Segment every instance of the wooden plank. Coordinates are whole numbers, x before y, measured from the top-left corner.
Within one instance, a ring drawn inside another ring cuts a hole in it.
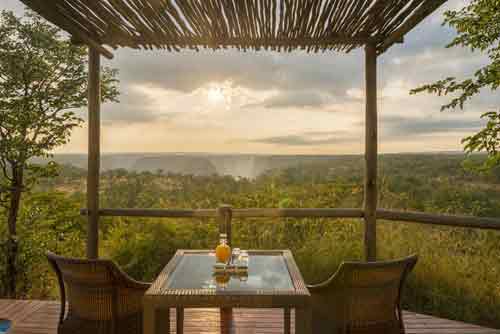
[[[125,209],[121,208],[115,209],[99,209],[99,216],[122,217],[166,218],[213,218],[217,217],[217,209],[199,209],[195,210],[189,209]],[[88,215],[89,211],[88,209],[82,209],[80,213],[85,216]]]
[[[365,53],[366,94],[365,127],[365,169],[364,192],[364,208],[365,230],[364,236],[365,250],[365,256],[367,261],[376,261],[376,213],[378,196],[377,183],[378,132],[377,115],[377,58],[376,47],[373,43],[366,46]]]
[[[87,256],[90,259],[98,259],[98,253],[99,198],[100,149],[100,105],[101,101],[100,92],[100,55],[96,49],[89,48],[89,66],[88,89],[88,164],[87,187],[87,205],[89,209],[88,221]]]
[[[58,15],[52,7],[51,2],[44,2],[42,5],[40,1],[28,0],[21,0],[26,5],[31,8],[47,20],[52,22],[64,30],[71,34],[72,39],[80,41],[84,43],[90,47],[94,49],[100,54],[104,56],[109,59],[113,59],[114,56],[112,52],[107,49],[94,39],[89,36],[88,32],[80,28],[76,25],[69,22],[65,19],[63,15]]]
[[[348,208],[292,208],[288,209],[274,208],[251,208],[247,209],[232,209],[232,218],[271,218],[275,217],[298,218],[361,218],[365,215],[362,209]],[[126,209],[122,208],[112,209],[104,208],[99,210],[99,216],[124,217],[178,218],[214,218],[219,217],[218,209]],[[81,209],[81,215],[88,215],[89,209]]]
[[[227,238],[228,245],[232,247],[232,221],[233,211],[231,206],[229,205],[222,205],[217,210],[219,222],[219,233],[225,233]]]
[[[376,215],[378,219],[437,225],[485,229],[500,230],[500,219],[496,218],[450,215],[434,214],[406,211],[399,211],[380,209],[376,209]],[[248,209],[232,209],[232,216],[235,218],[349,218],[364,218],[364,213],[363,209],[341,208],[290,208],[286,209],[274,208],[252,208]],[[179,218],[215,218],[219,215],[217,209],[99,209],[99,216],[124,217]],[[90,211],[87,209],[82,209],[81,214],[87,216]]]
[[[446,0],[432,0],[434,1],[425,2],[400,26],[388,36],[384,42],[378,47],[377,52],[379,54],[386,52],[390,47],[397,43],[402,41],[405,35],[408,33],[424,20],[427,17],[435,11],[442,5],[448,1]]]
[[[183,48],[207,47],[217,49],[232,46],[241,49],[288,51],[300,49],[310,52],[334,50],[348,52],[367,43],[381,44],[383,40],[398,30],[400,34],[409,31],[406,27],[411,27],[421,22],[407,7],[413,8],[424,2],[426,10],[421,15],[427,16],[432,12],[433,4],[444,0],[314,0],[310,1],[292,0],[226,1],[219,0],[205,1],[194,1],[176,0],[168,1],[146,0],[96,1],[64,0],[43,1],[39,0],[21,0],[28,6],[55,24],[106,55],[111,56],[100,44],[106,44],[112,47],[154,48],[178,51]]]
[[[14,326],[10,334],[56,334],[59,311],[59,303],[50,301],[0,300],[0,318],[14,319]],[[285,333],[283,311],[278,309],[233,309],[232,327],[228,330],[232,333],[271,334]],[[500,334],[500,331],[456,321],[447,320],[411,312],[403,312],[407,334],[445,334],[449,333],[462,334]],[[221,334],[220,313],[218,309],[186,309],[184,315],[185,322],[184,329],[184,334]],[[171,333],[176,333],[177,326],[175,312],[170,312],[170,327]],[[294,333],[295,319],[295,313],[292,309],[290,320],[292,329],[290,333]]]
[[[252,209],[233,209],[233,217],[238,218],[253,218],[276,217],[299,218],[362,218],[364,214],[363,210],[359,209],[345,208],[289,208],[285,209],[277,208],[261,209],[256,208]]]
[[[500,230],[500,219],[496,218],[490,218],[466,216],[461,216],[423,213],[418,212],[385,210],[381,209],[377,211],[377,217],[381,219],[395,221],[400,221],[425,224],[436,225],[470,228]]]

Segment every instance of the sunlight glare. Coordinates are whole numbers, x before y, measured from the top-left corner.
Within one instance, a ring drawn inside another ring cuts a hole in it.
[[[208,101],[214,104],[217,104],[225,101],[225,96],[224,91],[222,86],[218,85],[214,85],[208,89],[207,94]]]

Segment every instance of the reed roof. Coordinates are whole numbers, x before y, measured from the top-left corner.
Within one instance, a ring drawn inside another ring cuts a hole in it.
[[[380,54],[396,43],[402,41],[402,37],[447,0],[20,0],[25,4],[56,25],[72,34],[75,39],[115,48],[124,47],[177,51],[187,48],[223,48],[232,47],[244,50],[255,50],[266,49],[280,51],[290,51],[298,49],[314,52],[331,50],[348,52],[367,43],[375,44]]]

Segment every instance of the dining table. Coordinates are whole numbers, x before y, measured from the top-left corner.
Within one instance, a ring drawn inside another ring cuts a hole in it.
[[[184,314],[184,309],[195,308],[218,308],[222,310],[230,310],[234,308],[280,308],[284,310],[284,329],[286,334],[291,333],[290,322],[291,309],[295,310],[295,334],[311,334],[311,323],[310,294],[290,250],[254,250],[248,251],[248,263],[246,271],[233,274],[220,276],[214,269],[216,262],[215,252],[211,250],[178,250],[147,291],[144,297],[144,313],[143,324],[144,334],[170,334],[170,313],[173,308],[176,312],[176,334],[183,334]]]

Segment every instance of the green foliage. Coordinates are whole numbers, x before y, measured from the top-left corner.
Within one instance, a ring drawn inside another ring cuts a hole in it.
[[[485,128],[476,134],[468,137],[463,140],[466,152],[471,153],[484,151],[488,153],[488,158],[486,161],[479,165],[474,164],[469,161],[468,167],[483,172],[487,172],[493,170],[496,166],[500,166],[500,112],[489,112],[482,115],[482,118],[486,118],[488,120]]]
[[[85,48],[73,45],[68,39],[62,37],[62,33],[35,14],[27,13],[24,19],[15,16],[11,11],[1,11],[0,16],[0,164],[2,174],[0,180],[0,194],[5,202],[13,187],[22,187],[24,191],[39,177],[53,172],[53,169],[48,169],[28,163],[31,158],[49,156],[52,150],[68,141],[71,130],[80,124],[82,119],[75,113],[75,109],[85,106],[87,102],[87,53]],[[116,70],[104,68],[102,78],[102,101],[117,101],[118,92],[117,87]],[[14,184],[14,179],[19,170],[29,170],[28,179],[18,184]]]
[[[180,222],[168,224],[160,223],[145,219],[136,219],[132,220],[121,218],[108,223],[112,225],[106,234],[103,250],[106,256],[113,259],[129,274],[138,279],[152,282],[178,249],[205,249],[214,247],[212,240],[217,240],[217,228],[215,223],[207,224],[184,224]]]
[[[70,256],[80,257],[84,256],[86,234],[85,229],[85,220],[79,216],[79,203],[69,199],[65,194],[55,191],[41,192],[27,194],[20,211],[18,223],[19,245],[19,252],[16,263],[18,269],[16,294],[19,296],[36,298],[51,297],[57,296],[54,279],[45,257],[45,252],[49,250]],[[0,292],[5,293],[6,272],[5,257],[0,257]],[[6,237],[4,220],[6,216],[0,215],[0,241],[4,244]]]
[[[73,45],[57,28],[52,26],[35,14],[27,13],[24,19],[17,17],[11,12],[3,10],[0,14],[0,204],[5,210],[7,217],[6,221],[8,238],[4,240],[2,246],[6,252],[8,279],[6,291],[11,298],[16,296],[17,256],[21,246],[18,236],[17,225],[22,194],[30,189],[40,178],[56,174],[55,164],[43,166],[30,163],[31,159],[38,157],[49,157],[54,149],[68,142],[72,130],[83,121],[74,111],[87,105],[87,53],[85,48]],[[117,87],[116,71],[105,67],[102,72],[102,101],[117,101],[118,92]]]
[[[68,39],[62,38],[60,31],[34,14],[27,13],[25,19],[17,18],[12,12],[2,11],[0,15],[0,133],[1,137],[0,160],[5,179],[12,177],[12,169],[20,165],[25,168],[30,168],[29,159],[33,157],[47,156],[55,148],[68,142],[71,130],[82,122],[74,110],[87,105],[87,53],[85,48],[73,45]],[[117,101],[118,92],[117,87],[116,70],[104,68],[102,78],[102,101]]]
[[[459,95],[452,99],[449,104],[442,106],[443,110],[458,107],[462,108],[468,100],[479,93],[482,88],[489,88],[496,91],[500,84],[500,3],[496,0],[472,0],[470,4],[459,10],[446,11],[444,24],[447,24],[457,31],[457,35],[452,42],[447,45],[448,48],[459,46],[467,48],[473,51],[479,51],[484,53],[489,57],[490,63],[476,71],[473,77],[460,81],[454,77],[450,77],[432,84],[423,86],[413,90],[412,93],[416,93],[424,91],[440,95],[457,94]]]
[[[463,108],[465,103],[473,97],[477,95],[485,88],[495,91],[500,85],[500,2],[496,0],[472,0],[469,4],[460,10],[449,11],[445,13],[445,23],[457,30],[457,35],[447,47],[463,47],[473,51],[483,52],[489,59],[489,63],[483,67],[476,70],[472,77],[460,80],[454,77],[449,77],[431,84],[424,85],[411,91],[412,94],[427,92],[439,95],[454,95],[451,101],[442,107],[442,110],[458,108]],[[489,119],[486,128],[474,135],[464,139],[465,149],[469,153],[486,151],[490,157],[479,169],[484,171],[500,165],[500,158],[497,151],[500,144],[500,125],[498,121],[500,117],[500,110],[485,113],[482,117]]]
[[[500,255],[500,249],[496,246],[500,241],[500,233],[445,227],[430,227],[407,223],[392,223],[380,223],[378,229],[378,250],[381,257],[391,259],[414,253],[419,253],[419,261],[416,268],[410,277],[403,299],[404,307],[419,312],[498,328],[500,324],[498,316],[498,310],[500,303],[500,285],[497,278],[500,273],[500,268],[495,263]]]

